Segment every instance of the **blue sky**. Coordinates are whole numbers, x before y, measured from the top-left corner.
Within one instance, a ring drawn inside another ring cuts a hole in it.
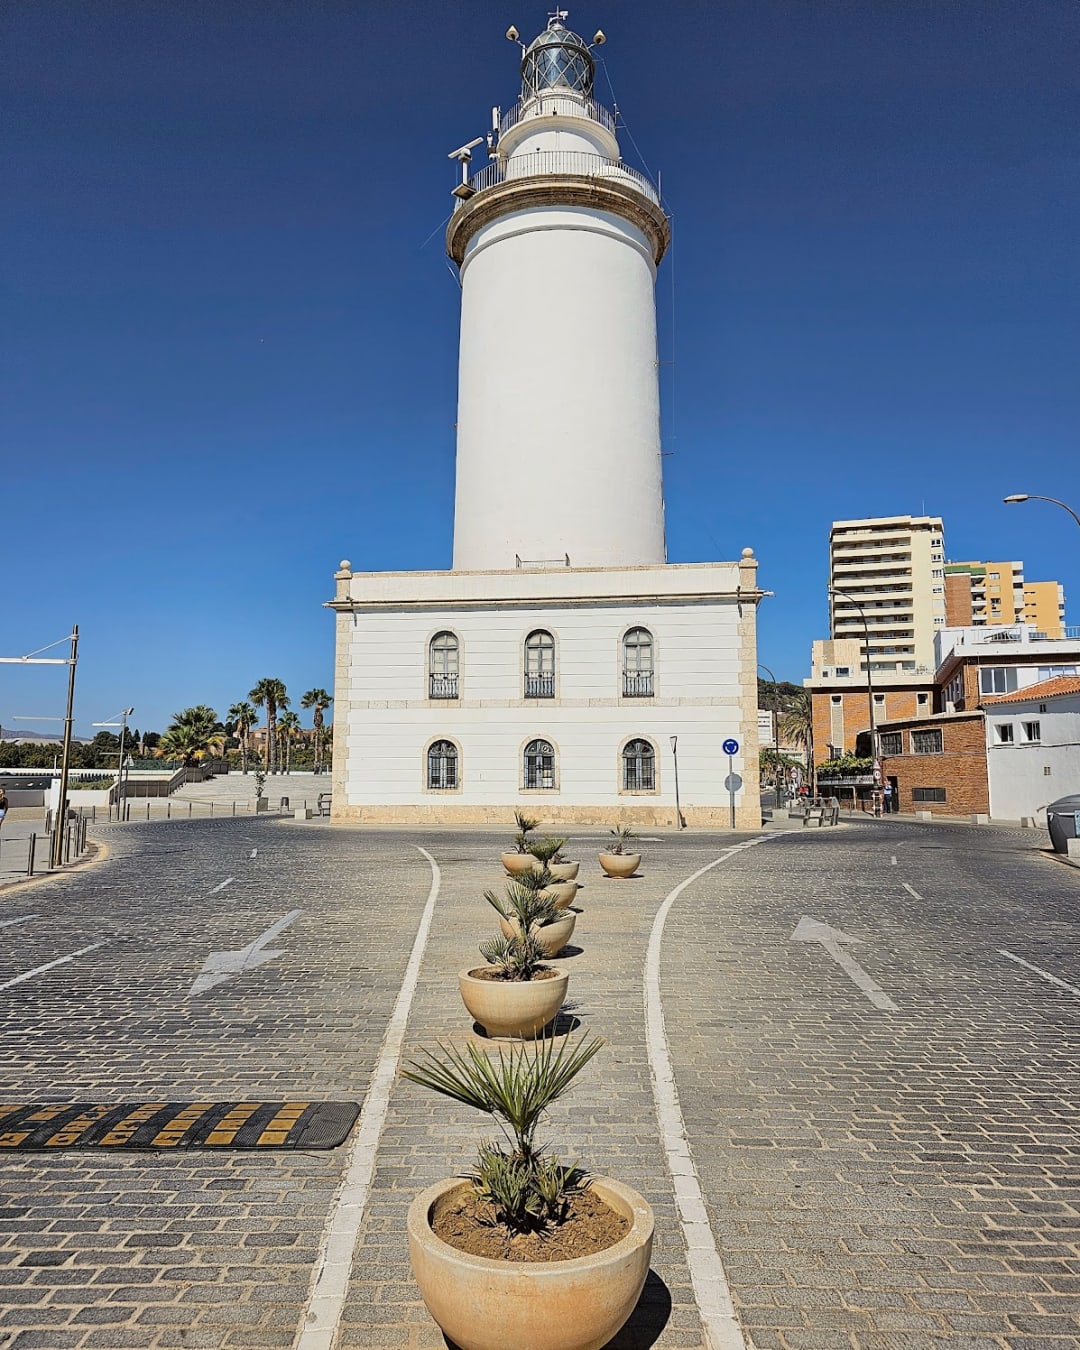
[[[441,246],[455,170],[446,153],[487,128],[491,105],[515,99],[516,52],[502,36],[511,21],[528,37],[545,26],[546,7],[478,0],[468,5],[363,0],[191,0],[38,0],[0,13],[4,122],[0,326],[1,655],[21,655],[81,625],[77,731],[133,703],[138,727],[162,729],[176,708],[203,701],[223,710],[265,675],[284,679],[294,694],[332,681],[331,573],[342,556],[365,570],[450,566],[458,293]],[[657,286],[663,370],[669,556],[674,561],[734,558],[749,543],[762,561],[761,657],[781,678],[802,679],[812,638],[826,634],[826,538],[832,518],[925,511],[944,515],[951,558],[1023,558],[1030,579],[1058,578],[1080,615],[1080,533],[1064,512],[1045,504],[1001,505],[1007,492],[1043,493],[1079,503],[1080,337],[1077,242],[1080,9],[1064,0],[876,0],[727,0],[722,4],[594,0],[570,12],[570,26],[609,35],[602,56],[628,129],[623,157],[661,177],[675,239]],[[62,713],[63,670],[0,666],[0,717]]]

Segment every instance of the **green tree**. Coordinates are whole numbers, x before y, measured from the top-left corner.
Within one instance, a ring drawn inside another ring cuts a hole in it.
[[[240,701],[230,707],[227,715],[234,728],[234,733],[240,741],[241,753],[242,772],[246,774],[248,770],[247,760],[248,756],[250,732],[258,721],[258,714],[255,708],[250,702]]]
[[[275,772],[276,758],[276,728],[278,711],[289,708],[289,700],[284,682],[273,678],[264,678],[251,690],[248,697],[258,707],[265,707],[267,719],[267,768],[270,773]]]
[[[783,739],[802,748],[805,753],[807,777],[813,787],[813,726],[811,693],[806,689],[797,689],[788,702],[788,708],[780,720],[780,731]]]
[[[284,744],[285,760],[285,772],[289,774],[291,767],[291,751],[293,743],[300,737],[301,727],[299,715],[293,711],[285,711],[278,719],[278,734]]]
[[[314,766],[317,773],[321,768],[325,736],[323,712],[334,700],[325,689],[316,688],[308,691],[301,697],[301,708],[313,710],[314,746]]]
[[[180,759],[185,767],[189,767],[212,752],[219,751],[223,741],[223,725],[218,721],[216,712],[207,705],[195,705],[174,715],[172,723],[160,739],[156,752],[159,757]]]

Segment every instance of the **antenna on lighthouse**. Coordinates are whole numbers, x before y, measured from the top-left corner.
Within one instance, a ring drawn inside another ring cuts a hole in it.
[[[449,153],[447,158],[458,160],[461,165],[462,175],[461,182],[452,190],[452,194],[463,200],[473,195],[474,191],[468,180],[468,167],[472,159],[472,150],[485,141],[485,136],[478,136],[468,143]]]

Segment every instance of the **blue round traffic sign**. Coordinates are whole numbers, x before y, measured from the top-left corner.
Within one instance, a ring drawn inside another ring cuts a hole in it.
[[[738,753],[739,749],[739,742],[733,738],[727,738],[722,744],[723,752],[728,755],[734,755]]]

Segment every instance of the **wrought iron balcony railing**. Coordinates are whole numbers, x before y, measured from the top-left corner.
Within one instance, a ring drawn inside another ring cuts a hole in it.
[[[555,698],[555,674],[530,675],[526,674],[524,682],[524,698]]]
[[[454,674],[430,674],[430,699],[456,699],[458,695],[458,675]]]
[[[653,672],[624,671],[623,678],[623,693],[625,697],[653,697]]]

